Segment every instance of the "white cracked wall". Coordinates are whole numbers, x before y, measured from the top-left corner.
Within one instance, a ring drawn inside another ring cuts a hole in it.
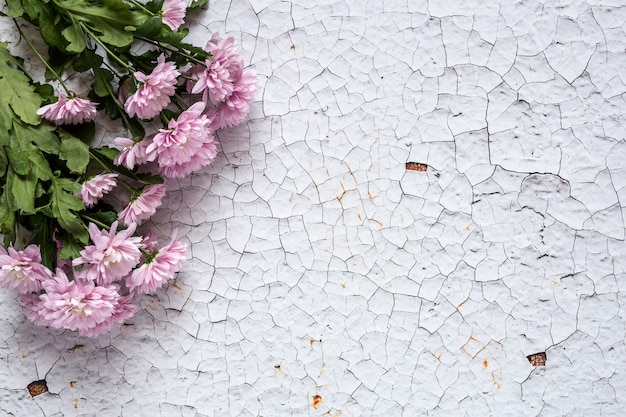
[[[236,37],[246,60],[259,72],[260,89],[247,124],[220,134],[222,152],[212,167],[185,180],[169,182],[169,200],[150,225],[166,236],[176,227],[190,244],[189,261],[175,282],[155,296],[142,298],[142,310],[125,326],[95,340],[52,329],[37,328],[25,320],[11,292],[0,291],[0,416],[347,416],[623,416],[626,409],[625,341],[626,255],[623,218],[626,201],[626,4],[623,0],[495,1],[232,0],[214,0],[195,24],[190,39],[200,45],[216,30]],[[50,392],[31,398],[25,386],[44,378]],[[526,356],[546,351],[546,366],[532,366]]]

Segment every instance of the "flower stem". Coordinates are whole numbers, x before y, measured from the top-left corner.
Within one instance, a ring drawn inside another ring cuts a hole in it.
[[[80,215],[83,219],[95,224],[109,231],[110,230],[110,226],[103,223],[97,219],[87,214],[81,213],[80,214]]]
[[[56,79],[64,89],[68,97],[73,97],[74,94],[71,92],[57,72],[49,65],[47,61],[39,52],[25,35],[18,23],[15,19],[13,19],[22,39],[25,41],[33,52]]]
[[[184,57],[197,64],[202,65],[206,65],[206,62],[198,59],[184,52],[180,49],[172,49],[160,42],[154,41],[152,39],[141,37],[142,38],[137,37],[141,40],[163,49],[173,53],[176,53]],[[212,55],[207,51],[208,58],[212,58]]]
[[[131,72],[135,72],[135,69],[133,67],[122,60],[101,41],[85,24],[81,22],[80,24],[82,29],[102,48],[106,51],[108,55],[126,69]]]
[[[152,16],[156,16],[156,14],[146,8],[140,3],[134,0],[129,0],[129,4],[130,3],[134,5],[138,8]]]

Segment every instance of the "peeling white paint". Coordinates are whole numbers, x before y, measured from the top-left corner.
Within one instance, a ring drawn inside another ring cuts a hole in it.
[[[213,30],[237,37],[245,59],[259,71],[260,91],[248,123],[220,134],[222,153],[206,171],[169,184],[169,200],[149,225],[164,236],[176,228],[189,242],[193,258],[169,287],[142,299],[142,310],[125,326],[95,340],[56,330],[37,328],[25,320],[12,293],[0,291],[0,412],[17,416],[404,416],[621,416],[626,388],[626,244],[624,240],[626,95],[626,9],[622,1],[571,0],[566,2],[412,1],[317,1],[236,0],[214,1],[195,23],[190,40],[201,45]],[[25,386],[45,378],[50,392],[31,399]],[[546,351],[546,367],[532,367],[526,356]],[[428,165],[425,172],[406,170],[406,161]]]

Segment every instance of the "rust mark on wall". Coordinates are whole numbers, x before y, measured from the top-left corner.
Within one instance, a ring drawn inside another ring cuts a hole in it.
[[[406,162],[406,170],[410,170],[414,171],[423,172],[427,171],[428,166],[426,164],[415,162]]]
[[[532,366],[545,366],[547,358],[545,352],[539,352],[537,353],[526,356]]]
[[[313,398],[312,402],[312,406],[315,410],[316,409],[323,403],[322,397],[319,395],[314,395]]]
[[[28,384],[27,388],[31,397],[34,397],[42,394],[49,391],[48,390],[47,384],[45,380],[37,380],[39,381],[34,381],[29,384]]]

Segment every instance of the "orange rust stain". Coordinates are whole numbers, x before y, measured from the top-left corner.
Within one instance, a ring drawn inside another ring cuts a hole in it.
[[[315,342],[319,342],[320,344],[322,343],[322,339],[317,340],[315,339],[310,339],[310,341],[309,342],[311,347],[313,347],[313,345]]]
[[[466,232],[467,231],[470,231],[470,229],[471,231],[470,226],[469,226],[465,227]]]
[[[78,399],[73,399],[74,404],[73,406],[76,411],[78,411]]]
[[[281,365],[275,365],[274,368],[275,370],[280,371],[281,369]]]
[[[362,222],[363,221],[362,217],[358,212],[357,216],[360,222],[361,221]]]
[[[343,288],[341,289],[345,289],[346,288],[346,284],[345,283],[341,283],[340,286]]]
[[[69,384],[70,388],[75,388],[76,384],[76,381],[70,381]]]
[[[483,362],[483,367],[486,369],[489,365],[489,363],[487,359],[484,359]]]
[[[290,47],[290,50],[295,51],[296,48],[294,44],[293,43]]]
[[[375,222],[379,225],[380,228],[383,228],[384,226],[385,225],[381,222],[377,220],[372,220]]]
[[[323,403],[322,397],[319,395],[314,395],[316,396],[313,396],[312,406],[315,410],[316,409]]]
[[[427,171],[428,166],[426,164],[415,162],[406,162],[405,166],[406,170],[411,170],[420,172],[424,172]]]
[[[175,283],[171,283],[170,286],[175,288],[179,290],[181,290],[183,289],[179,286],[174,282]]]
[[[441,361],[441,358],[442,354],[439,354],[438,356],[433,353],[432,351],[428,350],[427,349],[427,353],[428,353],[433,356],[436,360]]]
[[[459,304],[457,305],[457,309],[463,306],[469,299],[469,297],[468,297]]]

